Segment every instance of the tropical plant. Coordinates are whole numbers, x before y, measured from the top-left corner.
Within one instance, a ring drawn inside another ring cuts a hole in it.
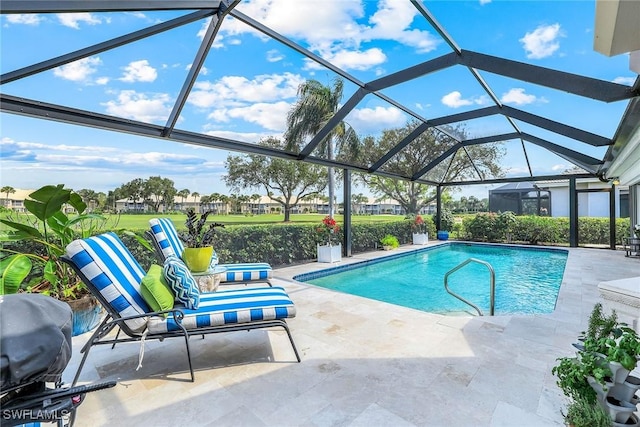
[[[0,234],[0,241],[5,242],[31,240],[39,246],[40,252],[15,253],[3,259],[6,267],[3,271],[3,278],[24,275],[25,268],[24,255],[35,263],[35,276],[29,283],[27,291],[43,293],[62,300],[72,300],[89,293],[81,280],[69,266],[60,260],[68,244],[77,237],[84,238],[93,234],[104,220],[101,215],[84,213],[87,207],[80,195],[61,184],[56,186],[51,185],[45,186],[31,193],[24,203],[25,209],[35,217],[34,223],[30,225],[28,216],[19,222],[4,219],[0,221],[13,230]],[[70,218],[63,212],[64,205],[72,206],[78,214]],[[8,290],[13,290],[14,283]]]
[[[0,295],[11,294],[17,293],[23,280],[28,276],[32,268],[32,261],[25,255],[21,254],[17,254],[12,256],[8,256],[0,260]]]
[[[220,223],[211,223],[206,225],[207,218],[213,211],[207,211],[201,214],[199,219],[193,208],[187,211],[187,216],[185,221],[186,231],[179,232],[178,236],[188,248],[200,248],[214,245],[213,244],[215,235],[215,228],[220,227],[224,227],[224,225]]]
[[[384,248],[385,247],[389,247],[393,249],[399,247],[399,243],[398,238],[394,236],[389,234],[383,237],[380,241]]]
[[[288,143],[287,149],[297,151],[306,137],[315,137],[328,123],[335,115],[339,109],[343,93],[344,81],[336,77],[331,84],[326,86],[315,80],[309,80],[299,86],[298,91],[298,99],[287,116],[287,129],[285,137]],[[341,121],[334,127],[320,143],[320,152],[325,153],[328,160],[334,160],[346,151],[351,158],[357,156],[359,151],[359,140],[355,131],[346,122]],[[328,167],[328,178],[329,214],[332,217],[335,212],[334,206],[335,200],[335,176],[333,168]]]

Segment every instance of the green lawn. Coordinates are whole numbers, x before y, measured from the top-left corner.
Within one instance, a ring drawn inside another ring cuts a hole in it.
[[[285,224],[283,214],[264,214],[260,215],[249,216],[239,215],[210,215],[207,222],[217,222],[231,226],[236,225],[277,224]],[[148,214],[143,215],[121,215],[117,228],[141,229],[148,228],[148,219],[159,216],[156,214]],[[372,215],[368,216],[352,216],[352,223],[384,222],[402,220],[404,217],[400,215]],[[326,215],[316,214],[292,214],[290,223],[303,224],[319,224]],[[182,214],[177,214],[169,216],[178,229],[184,228],[184,223],[186,216]],[[335,218],[339,223],[343,223],[343,216],[338,214]]]
[[[262,215],[247,216],[241,215],[209,215],[208,221],[215,222],[219,222],[229,226],[238,225],[275,224],[286,224],[283,222],[284,214],[264,214]],[[143,230],[148,228],[148,219],[163,215],[159,214],[131,214],[113,215],[105,214],[107,221],[104,229],[116,229],[121,228],[135,230]],[[358,215],[352,217],[352,223],[359,223],[384,222],[403,220],[404,216],[400,215]],[[326,215],[318,214],[291,214],[291,223],[302,224],[319,224]],[[184,223],[186,216],[183,214],[175,214],[169,216],[172,220],[178,229],[184,228]],[[335,215],[336,222],[343,223],[343,215]],[[0,224],[0,231],[9,229],[4,224]],[[1,218],[5,218],[4,214]]]

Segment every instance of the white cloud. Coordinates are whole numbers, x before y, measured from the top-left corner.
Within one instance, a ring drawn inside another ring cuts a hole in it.
[[[281,132],[286,128],[286,120],[287,114],[291,108],[291,104],[283,101],[272,103],[257,103],[241,107],[222,109],[216,109],[209,114],[208,119],[214,120],[218,122],[227,122],[232,119],[240,119],[250,123],[254,123],[270,130]]]
[[[617,77],[612,81],[615,83],[631,86],[634,84],[636,79],[633,77]]]
[[[276,49],[273,49],[266,52],[267,61],[270,62],[276,62],[280,61],[286,57]]]
[[[509,104],[523,105],[530,104],[536,102],[537,98],[535,95],[526,94],[525,89],[521,88],[512,88],[507,92],[503,94],[500,100],[504,103]]]
[[[324,59],[343,69],[367,70],[386,61],[387,57],[379,48],[372,48],[365,51],[349,50],[341,50],[334,52],[328,52],[323,55]],[[324,69],[324,67],[312,60],[306,58],[304,69]]]
[[[87,57],[56,68],[53,71],[55,76],[71,81],[82,82],[87,80],[89,76],[97,71],[97,66],[103,64],[99,57]]]
[[[519,40],[522,44],[527,54],[527,58],[534,59],[541,59],[550,56],[559,49],[560,46],[558,38],[564,36],[559,24],[557,22],[556,24],[544,26],[540,26],[533,31],[526,33],[524,37]]]
[[[170,113],[172,106],[172,101],[168,94],[161,93],[149,95],[131,90],[123,90],[118,95],[116,100],[109,101],[101,104],[105,106],[108,114],[140,121],[145,122],[160,122],[166,120]]]
[[[91,13],[84,12],[82,13],[72,13],[56,14],[57,17],[60,23],[65,26],[76,29],[80,29],[79,23],[83,23],[89,25],[96,25],[102,23],[101,19],[91,14]]]
[[[6,16],[7,22],[11,24],[16,24],[31,25],[35,26],[40,24],[40,22],[44,21],[44,17],[37,14],[10,14]]]
[[[479,0],[481,6],[482,5],[483,5],[491,3],[492,0]]]
[[[95,80],[95,82],[96,84],[101,85],[106,85],[110,80],[110,78],[108,77],[100,77]]]
[[[553,165],[551,168],[552,171],[563,171],[570,168],[571,167],[565,164],[555,164],[557,165]],[[573,166],[572,164],[571,166]]]
[[[60,151],[71,151],[75,152],[79,151],[100,152],[113,152],[118,150],[112,147],[94,146],[84,146],[61,144],[52,145],[34,142],[15,141],[11,138],[3,137],[0,143],[0,145],[6,146],[10,144],[14,147],[27,150],[37,150]]]
[[[256,143],[263,139],[271,137],[282,139],[282,134],[264,133],[238,132],[218,130],[207,130],[205,134],[222,138],[234,140],[251,143]]]
[[[463,106],[474,105],[482,105],[486,104],[488,100],[486,96],[482,96],[474,98],[464,99],[459,91],[454,91],[446,95],[441,98],[441,102],[446,106],[453,108],[458,108]]]
[[[379,106],[374,108],[368,108],[354,109],[345,120],[348,124],[352,126],[357,133],[362,134],[369,134],[377,132],[383,129],[394,128],[402,125],[406,122],[406,117],[400,110],[395,107],[383,107]]]
[[[406,45],[413,47],[419,53],[426,53],[435,49],[441,41],[428,32],[410,28],[414,18],[418,13],[417,9],[409,2],[404,2],[389,0],[377,2],[379,9],[370,17],[369,22],[373,25],[362,33],[362,40],[367,41],[374,39],[381,39],[394,40]]]
[[[311,50],[323,58],[334,61],[337,57],[342,68],[363,70],[375,67],[388,58],[378,49],[365,49],[362,45],[373,40],[388,40],[412,47],[419,53],[431,52],[441,41],[427,31],[410,28],[418,12],[409,1],[381,0],[377,3],[378,9],[366,23],[357,21],[364,17],[363,1],[359,0],[345,0],[330,2],[331,7],[318,7],[318,3],[312,1],[296,2],[295,19],[292,19],[289,0],[255,0],[239,3],[237,9],[292,39],[299,40]],[[243,33],[250,33],[264,39],[263,35],[236,20],[228,20],[221,29],[221,33],[231,36]],[[307,24],[313,22],[312,26]]]
[[[209,71],[204,65],[200,67],[199,75],[208,75],[209,73]],[[191,69],[193,64],[189,64],[184,68],[188,71]],[[166,68],[166,65],[163,65],[163,68]]]
[[[128,64],[124,69],[123,76],[119,80],[130,83],[137,82],[153,82],[157,77],[157,70],[148,64],[150,63],[146,60],[140,60],[138,61],[134,61]]]
[[[200,108],[214,107],[218,108],[229,107],[242,107],[249,103],[277,101],[284,99],[296,97],[298,86],[305,81],[300,75],[288,73],[284,74],[258,75],[252,81],[242,76],[226,76],[215,82],[199,82],[195,84],[194,89],[189,97],[188,102]]]

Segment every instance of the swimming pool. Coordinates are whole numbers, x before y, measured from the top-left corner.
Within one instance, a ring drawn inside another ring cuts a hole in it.
[[[434,313],[476,312],[470,307],[447,293],[444,289],[444,274],[469,258],[476,258],[490,263],[495,270],[496,288],[495,315],[549,313],[554,310],[569,251],[562,249],[547,249],[485,244],[450,243],[392,256],[346,265],[296,276],[296,280],[347,293]],[[485,314],[489,312],[489,292],[490,274],[485,266],[472,263],[448,277],[450,289],[478,306]]]

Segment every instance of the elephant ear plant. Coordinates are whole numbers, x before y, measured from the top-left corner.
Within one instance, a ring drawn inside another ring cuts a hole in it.
[[[65,251],[66,246],[77,237],[85,238],[95,233],[98,225],[105,220],[101,215],[86,213],[86,205],[78,194],[60,184],[56,186],[51,185],[45,186],[30,194],[24,202],[25,209],[34,217],[27,215],[20,222],[4,219],[0,221],[12,230],[0,233],[0,240],[3,244],[3,257],[0,263],[2,293],[13,293],[18,291],[24,279],[30,275],[31,279],[26,287],[27,291],[43,293],[64,301],[74,300],[88,293],[87,289],[72,269],[60,260]],[[6,249],[5,242],[23,242],[22,248],[29,250],[17,251]],[[63,208],[68,205],[78,213],[70,218],[63,212]]]

